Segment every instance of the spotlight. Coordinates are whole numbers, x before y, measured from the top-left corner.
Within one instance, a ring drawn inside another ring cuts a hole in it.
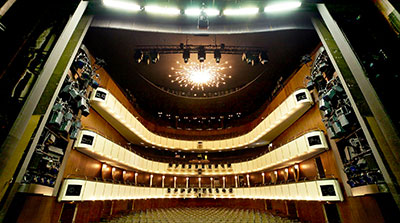
[[[259,53],[259,60],[261,63],[261,64],[265,65],[264,64],[269,62],[269,59],[266,51],[263,51]]]
[[[215,50],[214,53],[214,57],[216,61],[216,63],[219,63],[221,59],[221,54],[220,50]]]
[[[144,54],[143,59],[143,61],[147,62],[146,63],[146,64],[150,64],[151,60],[149,54]]]
[[[140,63],[143,59],[143,52],[140,50],[136,50],[134,54],[134,59],[136,63]]]
[[[151,51],[149,55],[151,62],[154,64],[159,60],[160,56],[158,52],[156,51]]]
[[[184,63],[188,63],[190,56],[190,51],[187,49],[186,48],[183,52],[183,55]]]
[[[246,52],[242,54],[242,61],[247,61],[247,57],[248,59],[250,57],[250,53],[248,52]]]
[[[254,56],[253,56],[251,60],[251,65],[254,66],[258,64],[259,62],[260,64],[260,61],[258,57]]]
[[[200,46],[199,48],[198,55],[198,59],[200,62],[204,62],[206,58],[206,54],[205,51],[204,46]]]

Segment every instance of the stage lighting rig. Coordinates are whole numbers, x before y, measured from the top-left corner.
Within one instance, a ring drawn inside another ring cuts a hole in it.
[[[261,47],[245,46],[227,46],[223,43],[218,45],[193,45],[181,43],[177,45],[145,45],[137,46],[133,57],[136,63],[140,63],[144,61],[148,64],[158,62],[161,54],[182,54],[182,56],[184,63],[188,63],[190,58],[190,54],[197,54],[198,59],[202,64],[206,59],[206,55],[209,54],[215,55],[214,56],[216,63],[220,63],[222,58],[222,54],[243,55],[242,60],[247,62],[249,64],[255,65],[259,63],[265,64],[269,61],[267,53],[265,48]]]

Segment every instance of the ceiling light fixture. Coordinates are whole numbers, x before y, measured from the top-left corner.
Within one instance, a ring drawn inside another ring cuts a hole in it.
[[[226,70],[231,69],[233,66],[227,66],[227,62],[224,64],[211,64],[210,62],[206,63],[197,63],[193,62],[186,64],[181,64],[177,60],[177,64],[179,64],[179,68],[172,67],[171,70],[174,74],[168,76],[172,79],[171,82],[179,84],[180,87],[190,88],[191,91],[195,89],[204,91],[204,87],[218,87],[226,84],[226,80],[231,78],[231,76],[226,74]]]
[[[199,16],[201,14],[202,10],[203,9],[197,8],[189,8],[184,11],[185,15],[190,16]],[[206,15],[210,17],[219,15],[220,11],[217,9],[212,8],[208,8],[203,10],[206,14]]]
[[[186,48],[183,52],[183,55],[184,63],[188,63],[190,56],[190,51],[187,49]]]
[[[157,51],[153,50],[154,51],[150,51],[149,56],[152,63],[154,64],[158,62],[160,58],[160,55]]]
[[[221,54],[220,50],[215,50],[214,52],[214,56],[216,63],[220,63],[221,58]]]
[[[225,9],[223,12],[224,15],[229,16],[238,16],[253,15],[257,14],[259,10],[259,8],[251,7],[247,7],[249,8],[245,8],[229,9]]]
[[[172,7],[164,7],[153,5],[149,5],[144,7],[145,11],[152,14],[169,15],[178,15],[180,14],[180,10],[178,8]]]
[[[259,60],[263,65],[269,62],[269,58],[267,52],[265,51],[263,51],[259,53]]]
[[[136,63],[140,63],[143,59],[143,52],[140,50],[136,50],[134,54],[134,60]]]
[[[290,1],[286,2],[277,2],[269,4],[264,8],[264,12],[267,12],[271,13],[278,12],[290,11],[300,7],[302,3],[299,1]]]
[[[205,61],[206,57],[205,49],[204,46],[200,46],[198,52],[198,59],[200,63],[201,61],[201,63]]]
[[[189,8],[185,10],[184,13],[185,15],[190,16],[199,16],[202,10],[199,8]]]
[[[136,4],[136,3],[124,1],[112,0],[103,0],[103,5],[109,8],[111,8],[128,11],[140,11],[141,9],[140,5]]]

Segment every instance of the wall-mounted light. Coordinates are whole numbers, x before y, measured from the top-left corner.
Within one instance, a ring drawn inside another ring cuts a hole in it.
[[[106,169],[108,167],[107,164],[103,164],[102,167],[102,169]]]
[[[114,166],[112,169],[112,172],[116,171],[116,168]]]

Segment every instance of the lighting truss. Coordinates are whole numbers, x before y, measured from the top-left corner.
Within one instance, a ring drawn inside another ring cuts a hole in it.
[[[184,51],[191,53],[198,53],[200,48],[204,50],[206,54],[214,54],[215,50],[219,50],[220,54],[230,54],[241,55],[246,52],[258,55],[261,51],[262,52],[267,50],[263,47],[238,46],[225,46],[224,44],[218,45],[187,45],[182,44],[178,45],[142,45],[136,46],[135,50],[139,50],[145,53],[148,53],[152,51],[156,51],[160,54],[183,54]]]

